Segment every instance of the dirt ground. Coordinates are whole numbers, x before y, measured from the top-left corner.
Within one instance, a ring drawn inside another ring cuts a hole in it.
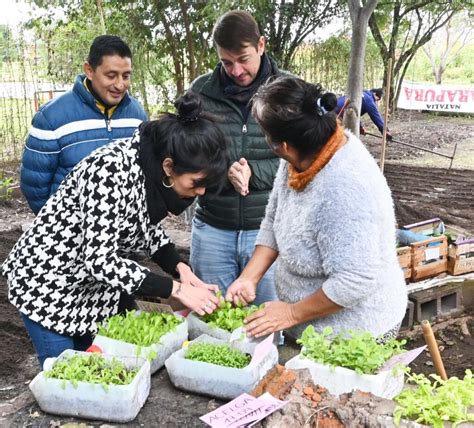
[[[395,138],[451,155],[457,142],[457,153],[452,169],[448,170],[450,160],[392,143],[387,150],[385,174],[393,194],[398,223],[401,225],[439,216],[448,224],[461,227],[474,235],[474,120],[466,117],[460,118],[413,112],[402,112],[390,120],[390,130]],[[41,412],[28,390],[28,383],[40,370],[31,344],[16,310],[8,303],[6,280],[0,276],[0,426],[22,426],[49,427],[71,422],[82,422],[71,418],[61,418]],[[177,391],[171,385],[165,370],[161,370],[152,378],[152,392],[146,404],[135,421],[127,426],[202,426],[197,417],[213,409],[221,403],[208,397],[201,397]],[[448,374],[462,376],[465,368],[473,367],[473,323],[472,312],[464,316],[467,324],[464,330],[456,323],[448,325],[441,332],[440,342]],[[21,196],[16,192],[13,201],[0,203],[0,264],[21,234],[21,225],[33,217]],[[189,245],[189,229],[180,218],[168,221],[168,227],[173,228],[177,243],[184,253]],[[412,364],[416,372],[433,373],[428,354],[424,353]],[[380,145],[377,139],[368,136],[363,139],[373,155],[378,159],[380,155]],[[295,345],[288,344],[280,350],[282,363],[299,351]],[[422,339],[416,338],[408,343],[410,349],[421,345]],[[378,130],[367,127],[370,131],[378,134]],[[91,422],[92,427],[101,424]]]

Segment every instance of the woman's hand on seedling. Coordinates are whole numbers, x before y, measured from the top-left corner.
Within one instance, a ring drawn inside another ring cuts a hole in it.
[[[249,315],[244,321],[244,330],[248,336],[252,336],[259,337],[268,335],[274,332],[281,331],[292,327],[296,325],[295,318],[293,314],[293,306],[292,304],[280,301],[273,301],[265,303],[263,308]]]
[[[189,285],[206,289],[215,293],[219,292],[219,287],[214,284],[208,284],[199,279],[192,271],[190,267],[186,263],[181,262],[175,267],[180,276],[180,281],[182,284]]]
[[[256,297],[256,292],[257,284],[250,280],[244,279],[239,277],[233,282],[227,290],[225,298],[228,301],[232,302],[236,305],[242,304],[246,305],[254,301]]]
[[[185,284],[175,281],[173,281],[172,297],[178,299],[181,303],[201,316],[203,315],[212,313],[217,307],[219,302],[217,296],[211,291],[206,288]]]

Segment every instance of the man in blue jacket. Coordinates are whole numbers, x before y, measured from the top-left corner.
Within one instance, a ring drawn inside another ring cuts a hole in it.
[[[118,36],[103,35],[94,39],[90,49],[88,58],[83,67],[85,73],[78,76],[72,89],[61,96],[52,100],[41,107],[32,120],[32,126],[26,141],[21,168],[21,190],[36,215],[73,167],[94,150],[116,139],[131,137],[138,125],[148,117],[139,102],[127,93],[130,83],[132,54],[129,47]]]
[[[368,114],[372,121],[377,127],[381,134],[383,134],[384,120],[380,114],[377,106],[377,102],[381,100],[384,94],[383,88],[376,88],[369,90],[364,90],[363,92],[361,108],[361,118],[364,114]],[[345,95],[338,98],[336,112],[342,120],[344,113],[344,106],[346,99]],[[361,123],[360,128],[360,134],[364,136],[366,132],[364,128]],[[387,131],[387,138],[390,142],[392,139],[392,135]]]

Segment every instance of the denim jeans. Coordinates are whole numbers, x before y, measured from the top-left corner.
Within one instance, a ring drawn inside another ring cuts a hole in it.
[[[224,297],[227,289],[240,274],[252,256],[255,246],[255,241],[259,230],[235,231],[215,228],[195,218],[192,223],[192,230],[190,263],[195,274],[205,282],[218,285]],[[277,299],[274,283],[274,266],[271,266],[259,283],[257,289],[257,296],[253,304],[259,304]]]
[[[65,349],[72,349],[82,351],[86,350],[92,343],[93,339],[91,335],[79,336],[72,337],[72,336],[63,335],[47,329],[40,324],[32,320],[25,315],[20,313],[26,328],[35,348],[41,369],[46,358],[59,356]]]

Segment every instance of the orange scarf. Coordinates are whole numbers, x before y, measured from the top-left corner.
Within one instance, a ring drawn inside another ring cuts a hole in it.
[[[304,171],[298,172],[293,165],[289,164],[288,169],[288,185],[295,190],[302,191],[323,167],[324,168],[334,155],[347,141],[347,140],[342,127],[338,124],[335,131],[327,142],[319,152],[310,167]]]

